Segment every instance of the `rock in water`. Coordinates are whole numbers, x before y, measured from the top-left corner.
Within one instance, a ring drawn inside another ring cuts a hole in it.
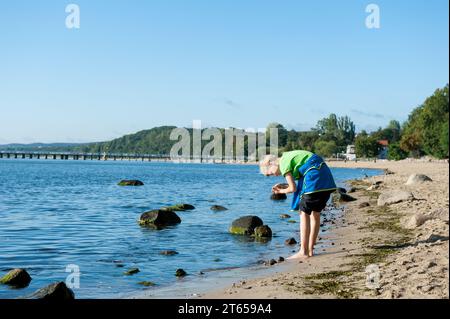
[[[297,244],[297,240],[296,242],[295,238],[290,238],[286,240],[285,243],[287,245],[293,245]]]
[[[138,284],[146,287],[155,286],[156,284],[152,282],[148,281],[140,281],[142,282],[138,282]]]
[[[171,206],[162,208],[161,210],[174,211],[180,211],[193,210],[196,208],[192,205],[188,204],[178,204]]]
[[[339,193],[339,201],[342,202],[349,202],[356,201],[357,199],[353,197],[352,196],[345,193]]]
[[[429,177],[425,175],[421,174],[414,174],[409,177],[407,183],[406,181],[406,185],[412,185],[427,182],[432,182],[432,179]]]
[[[183,277],[187,275],[186,271],[185,271],[182,269],[177,269],[175,275],[177,277]]]
[[[136,274],[140,272],[139,268],[133,268],[131,269],[127,270],[129,271],[124,272],[124,275],[130,276]]]
[[[172,211],[166,210],[153,210],[148,212],[143,213],[140,218],[139,223],[141,226],[152,227],[158,229],[160,229],[168,226],[172,226],[181,223],[181,220],[177,214]]]
[[[411,192],[401,191],[390,191],[381,194],[378,199],[377,204],[379,206],[389,205],[398,203],[406,201],[413,200],[414,198],[413,194]]]
[[[118,186],[142,186],[145,184],[141,181],[137,180],[123,180],[118,183]]]
[[[270,227],[266,225],[262,225],[264,226],[259,226],[255,228],[254,232],[254,236],[257,238],[271,238],[272,236],[272,231]]]
[[[33,299],[56,300],[71,300],[76,299],[72,290],[68,288],[64,282],[57,282],[40,289],[31,295],[29,298]]]
[[[269,260],[268,264],[271,266],[277,264],[277,261],[274,259],[270,259],[272,260]]]
[[[271,198],[271,200],[279,201],[280,200],[285,200],[287,199],[287,195],[285,194],[272,194],[270,198]]]
[[[288,219],[292,217],[288,214],[281,214],[280,217],[282,219]]]
[[[13,269],[0,279],[0,284],[4,284],[15,287],[16,288],[23,288],[28,286],[32,279],[28,273],[25,269]]]
[[[338,193],[342,194],[346,194],[347,192],[348,191],[344,188],[340,187],[337,189]]]
[[[245,216],[233,221],[231,226],[229,230],[231,234],[244,235],[253,235],[256,227],[263,226],[263,222],[259,217],[255,216]]]
[[[226,207],[218,205],[214,205],[209,208],[213,211],[224,211],[229,210]]]
[[[166,251],[162,251],[161,250],[160,255],[170,256],[177,255],[178,253],[177,251],[171,250],[164,250]]]

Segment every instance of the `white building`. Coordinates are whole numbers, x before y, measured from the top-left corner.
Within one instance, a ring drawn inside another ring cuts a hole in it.
[[[348,145],[347,148],[346,153],[344,155],[346,160],[348,160],[352,161],[356,160],[355,147],[355,145]]]

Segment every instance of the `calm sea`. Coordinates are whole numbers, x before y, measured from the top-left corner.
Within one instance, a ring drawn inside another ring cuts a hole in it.
[[[290,200],[275,203],[269,199],[272,184],[283,182],[283,178],[270,178],[260,175],[256,166],[184,164],[168,163],[26,160],[0,160],[0,276],[13,268],[26,268],[33,279],[29,287],[19,290],[0,285],[0,298],[14,298],[26,295],[52,282],[67,280],[67,265],[76,265],[80,270],[80,288],[74,290],[77,298],[112,298],[138,292],[147,288],[137,284],[142,281],[152,281],[160,287],[173,285],[177,280],[173,273],[181,267],[194,277],[201,271],[233,267],[244,267],[254,265],[259,261],[289,255],[292,249],[284,245],[285,238],[298,237],[298,223],[293,224],[279,218],[281,213],[288,213],[298,220],[298,215],[289,212]],[[189,203],[196,207],[194,211],[179,212],[182,223],[175,227],[158,231],[140,227],[137,223],[139,216],[145,211],[177,203]],[[258,215],[274,231],[274,238],[265,244],[228,234],[227,230],[233,220],[243,215]],[[332,169],[336,180],[341,186],[346,180],[379,174],[374,170],[350,169]],[[146,184],[142,187],[119,187],[116,183],[122,179],[140,179]],[[209,207],[215,204],[226,206],[229,211],[213,212]],[[176,250],[180,254],[173,256],[163,256],[159,254],[161,250]],[[141,271],[133,276],[124,276],[124,271],[136,267]]]

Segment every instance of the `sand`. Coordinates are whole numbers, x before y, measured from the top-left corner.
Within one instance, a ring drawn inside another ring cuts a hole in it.
[[[449,212],[449,166],[447,161],[406,160],[397,162],[381,161],[375,162],[329,162],[330,167],[355,167],[388,169],[391,173],[351,183],[356,190],[351,195],[359,200],[344,204],[344,217],[336,222],[332,231],[327,236],[323,236],[322,240],[331,240],[332,244],[312,258],[285,262],[278,273],[266,277],[243,281],[236,277],[236,283],[230,287],[204,294],[200,298],[241,299],[265,298],[292,299],[321,298],[385,298],[389,299],[404,298],[449,298],[448,286],[449,278],[449,230],[448,226]],[[380,194],[393,194],[399,191],[411,192],[415,198],[385,206],[377,206],[377,200]],[[409,185],[405,185],[410,175],[418,173],[428,175],[433,181]]]

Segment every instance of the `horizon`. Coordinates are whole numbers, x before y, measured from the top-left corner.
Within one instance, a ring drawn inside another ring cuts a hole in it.
[[[20,143],[0,143],[0,146],[6,146],[19,145],[28,146],[37,144],[37,145],[41,144],[45,146],[52,145],[59,145],[57,144],[66,145],[75,145],[92,144],[109,142],[115,139],[121,138],[127,135],[132,135],[137,134],[144,131],[149,131],[153,129],[165,127],[174,127],[179,128],[192,129],[192,127],[185,127],[170,125],[161,125],[159,126],[155,126],[147,129],[143,129],[135,132],[126,133],[123,135],[113,138],[109,140],[103,140],[83,142],[57,142],[59,141],[51,142],[44,142]],[[212,128],[223,129],[232,129],[242,130],[249,133],[254,133],[253,129],[251,128],[248,130],[244,128],[234,127],[223,127],[207,126],[203,126],[199,129],[204,130]],[[315,128],[314,126],[309,129],[305,130],[297,130],[294,128],[288,128],[283,125],[283,123],[276,123],[282,125],[289,131],[293,130],[297,132],[312,132]],[[365,129],[355,131],[355,137],[363,131],[365,131]],[[388,123],[386,125],[378,127],[377,130],[380,129],[385,128]],[[372,133],[376,131],[374,130],[366,133]],[[274,123],[268,123],[265,128],[270,124]],[[401,121],[400,124],[404,124]]]
[[[340,3],[331,0],[309,3],[290,0],[281,3],[251,0],[244,3],[234,0],[211,3],[203,0],[192,0],[188,3],[179,0],[144,2],[72,1],[80,7],[80,29],[69,29],[65,24],[67,2],[59,0],[43,3],[31,3],[22,0],[2,5],[0,13],[0,35],[4,44],[0,56],[0,105],[3,119],[0,129],[0,144],[65,143],[93,143],[107,141],[168,123],[178,127],[191,127],[193,120],[201,119],[205,127],[264,128],[268,123],[277,122],[289,129],[306,131],[315,126],[318,120],[332,113],[349,116],[357,126],[357,130],[373,131],[388,124],[389,120],[405,121],[412,110],[449,82],[448,2],[443,0],[427,1],[373,1],[380,7],[380,28],[369,29],[366,25],[368,1],[357,0]]]

